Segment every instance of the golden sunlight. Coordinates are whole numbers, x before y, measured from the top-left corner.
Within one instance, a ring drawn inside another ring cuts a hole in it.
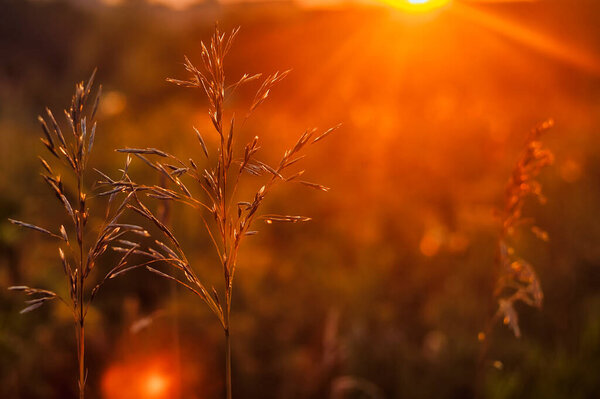
[[[385,2],[397,8],[406,12],[417,14],[424,13],[436,10],[446,6],[450,4],[452,0],[382,0]]]

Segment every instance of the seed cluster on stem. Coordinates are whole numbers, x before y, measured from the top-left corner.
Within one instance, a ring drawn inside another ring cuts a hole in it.
[[[57,232],[35,225],[16,220],[10,219],[13,224],[42,233],[59,241],[58,250],[60,261],[68,284],[70,297],[66,299],[52,291],[26,286],[12,286],[10,290],[23,292],[33,298],[27,301],[28,306],[20,312],[25,313],[38,308],[48,301],[57,299],[69,307],[73,315],[76,333],[78,368],[78,384],[79,398],[84,399],[87,374],[85,363],[85,320],[89,307],[101,285],[117,271],[126,267],[129,253],[122,257],[118,263],[107,276],[88,292],[88,280],[100,257],[125,234],[130,232],[147,236],[146,230],[139,226],[120,224],[119,219],[132,195],[128,195],[119,205],[113,206],[118,192],[112,193],[108,199],[105,215],[100,227],[95,229],[89,229],[90,210],[88,206],[88,197],[85,191],[85,179],[89,158],[94,144],[96,129],[95,119],[101,92],[101,86],[97,91],[94,100],[90,103],[90,98],[96,70],[86,84],[78,82],[69,108],[63,112],[67,123],[67,129],[65,134],[50,109],[46,108],[46,117],[38,116],[44,136],[41,141],[53,157],[72,174],[77,183],[75,187],[68,187],[48,161],[40,157],[44,173],[41,175],[63,207],[68,220],[67,227],[60,225]],[[97,234],[95,238],[89,237],[96,230]],[[74,235],[76,245],[71,244]]]
[[[123,246],[117,250],[146,256],[149,260],[138,265],[160,276],[177,282],[201,298],[220,321],[225,337],[225,376],[226,398],[231,399],[231,321],[233,285],[240,246],[246,237],[258,234],[253,228],[257,220],[263,220],[267,223],[280,222],[303,222],[311,219],[303,216],[263,214],[259,212],[265,198],[276,184],[287,182],[296,182],[317,190],[328,191],[326,186],[301,180],[304,170],[287,176],[289,168],[304,158],[303,151],[311,144],[318,142],[335,130],[338,126],[317,134],[316,129],[305,131],[294,145],[284,153],[278,165],[273,167],[257,159],[259,137],[255,137],[238,153],[235,148],[238,126],[235,116],[225,119],[225,97],[242,84],[261,79],[261,74],[250,75],[246,74],[229,86],[225,82],[224,60],[239,30],[235,29],[228,35],[221,32],[217,27],[208,45],[201,44],[202,69],[196,68],[189,59],[185,56],[185,68],[191,75],[190,80],[166,79],[178,85],[202,90],[208,100],[208,115],[218,138],[216,153],[213,158],[200,131],[194,128],[200,147],[201,154],[208,166],[202,168],[199,161],[190,159],[186,162],[164,151],[154,148],[124,148],[116,151],[133,156],[164,177],[173,188],[167,188],[162,185],[146,185],[135,182],[125,173],[121,179],[112,179],[107,176],[99,183],[107,189],[106,193],[124,192],[132,196],[132,202],[128,207],[154,224],[166,238],[167,243],[154,239],[155,246],[143,250],[138,242]],[[176,235],[145,205],[143,197],[185,204],[197,210],[216,253],[223,275],[224,303],[215,287],[208,288],[192,267]],[[287,76],[286,72],[270,74],[262,81],[246,114],[244,121],[267,99],[273,86]],[[266,181],[260,186],[249,200],[238,200],[238,187],[245,173],[264,177]],[[183,179],[190,179],[201,195],[193,194]],[[171,266],[165,270],[158,266]]]
[[[537,238],[548,242],[549,234],[537,226],[532,218],[523,216],[523,209],[528,198],[533,198],[542,204],[547,201],[543,194],[541,184],[537,179],[542,170],[554,162],[554,155],[550,150],[544,147],[541,141],[541,136],[554,126],[554,122],[550,119],[540,124],[530,132],[525,143],[525,147],[514,168],[505,189],[504,207],[500,215],[500,232],[498,237],[497,262],[498,277],[494,294],[497,301],[497,311],[484,330],[478,334],[479,341],[486,342],[479,356],[481,362],[487,350],[487,336],[498,319],[502,319],[504,324],[509,326],[516,337],[522,336],[515,304],[521,302],[534,307],[541,308],[543,301],[543,293],[539,278],[532,265],[517,254],[515,248],[515,235],[520,228],[527,227]]]

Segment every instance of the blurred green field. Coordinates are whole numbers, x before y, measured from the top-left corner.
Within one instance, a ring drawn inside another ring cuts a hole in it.
[[[36,118],[47,105],[58,113],[69,102],[74,82],[87,78],[95,66],[104,89],[92,166],[115,175],[125,160],[115,147],[158,147],[186,158],[201,153],[191,125],[209,133],[206,103],[200,92],[167,84],[166,77],[184,78],[183,54],[198,62],[200,41],[208,38],[217,19],[224,29],[242,28],[226,64],[231,82],[246,73],[293,69],[289,77],[275,88],[269,101],[245,124],[242,138],[262,137],[265,161],[272,161],[307,128],[344,124],[306,159],[307,178],[333,188],[328,194],[293,186],[278,189],[266,204],[271,211],[312,216],[310,224],[266,226],[242,248],[232,315],[234,398],[323,398],[600,398],[600,143],[600,24],[600,5],[593,1],[532,2],[484,6],[468,4],[426,16],[407,15],[385,7],[347,5],[330,8],[306,8],[287,2],[222,5],[210,2],[181,11],[133,0],[114,7],[88,2],[0,0],[0,398],[24,399],[76,397],[74,334],[69,313],[56,304],[20,316],[24,298],[4,288],[24,284],[67,292],[55,247],[43,238],[9,224],[8,216],[49,227],[63,222],[61,210],[39,175],[40,133]],[[136,383],[155,367],[178,386],[177,398],[187,399],[223,398],[222,334],[215,318],[198,299],[143,271],[136,271],[110,282],[91,310],[88,322],[89,398],[120,399],[114,388]],[[501,208],[504,187],[530,128],[550,116],[557,125],[544,139],[557,161],[541,175],[548,204],[531,204],[526,209],[551,236],[546,244],[524,233],[519,250],[536,267],[546,296],[543,310],[519,307],[523,337],[517,339],[500,323],[494,328],[485,364],[480,368],[478,334],[494,314],[495,246],[498,230],[494,210]],[[175,207],[170,220],[202,276],[213,282],[221,278],[207,238],[193,214]],[[237,91],[228,106],[240,116],[252,101],[253,86]],[[133,174],[152,183],[156,176],[134,161]],[[218,138],[205,134],[211,146]],[[90,188],[98,176],[89,175]]]

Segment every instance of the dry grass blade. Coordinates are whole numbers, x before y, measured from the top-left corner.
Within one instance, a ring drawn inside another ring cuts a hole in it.
[[[168,157],[168,154],[164,152],[154,148],[126,148],[122,149],[118,149],[116,150],[117,152],[133,154],[144,154],[157,155],[163,157]]]
[[[48,301],[50,301],[59,298],[57,294],[51,291],[46,290],[42,289],[33,288],[26,286],[12,286],[7,289],[14,291],[19,291],[24,293],[29,296],[34,296],[35,298],[24,302],[29,305],[20,311],[20,314],[24,314],[32,311],[39,308]]]
[[[48,174],[49,173],[50,175],[54,175],[54,173],[52,169],[45,159],[41,158],[43,157],[38,157],[38,158],[42,164],[42,165]]]
[[[200,132],[194,126],[194,131],[196,132],[197,136],[202,148],[205,155],[206,155],[207,159],[209,155],[208,150]]]
[[[288,223],[306,222],[312,220],[311,218],[302,216],[280,215],[264,215],[260,218],[264,219],[267,224],[270,224],[274,222],[290,222]]]
[[[69,241],[63,237],[63,236],[55,234],[44,228],[31,224],[9,218],[8,220],[13,224],[26,228],[40,232],[48,235],[52,237],[67,241]]]
[[[323,139],[328,136],[333,132],[338,129],[343,125],[341,123],[337,125],[331,128],[330,128],[323,133],[316,137],[312,142],[312,144],[313,144]]]
[[[273,86],[277,83],[283,80],[292,70],[287,70],[283,72],[276,72],[265,79],[262,84],[258,90],[250,107],[249,114],[253,111],[265,101],[268,97]]]
[[[330,190],[330,188],[322,185],[305,181],[300,181],[297,183],[299,183],[308,187],[322,191],[326,192]]]
[[[45,300],[41,300],[38,302],[34,303],[27,307],[23,309],[18,313],[23,314],[24,314],[36,309],[40,307],[44,304]]]

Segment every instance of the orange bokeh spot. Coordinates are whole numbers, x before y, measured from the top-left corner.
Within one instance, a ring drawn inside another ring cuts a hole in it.
[[[440,226],[435,226],[425,231],[425,232],[419,244],[419,248],[422,254],[428,257],[433,257],[439,252],[446,240],[446,233],[445,229]]]
[[[132,398],[147,399],[166,399],[175,397],[179,389],[176,377],[173,372],[174,368],[168,358],[158,357],[149,359],[145,358],[137,359],[115,364],[109,367],[102,379],[102,391],[104,399],[128,399]]]

